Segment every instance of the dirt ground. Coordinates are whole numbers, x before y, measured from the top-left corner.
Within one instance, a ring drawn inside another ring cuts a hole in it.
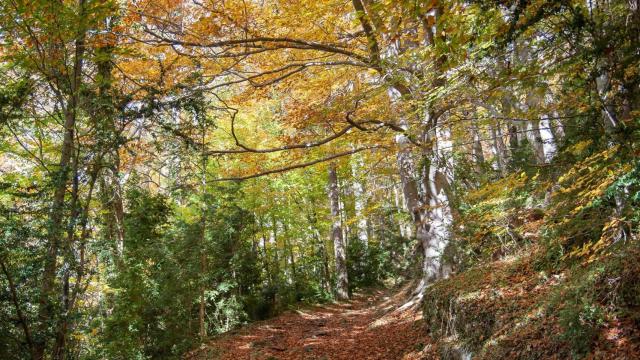
[[[415,304],[408,302],[413,285],[407,284],[401,288],[387,291],[378,290],[355,294],[350,301],[302,308],[288,311],[272,319],[254,323],[230,333],[218,337],[185,356],[188,360],[205,359],[347,359],[351,360],[368,359],[431,359],[429,342],[422,320],[422,313]]]

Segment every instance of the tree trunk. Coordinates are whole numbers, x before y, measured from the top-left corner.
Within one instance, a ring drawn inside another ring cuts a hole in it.
[[[363,166],[363,162],[360,156],[356,155],[353,159],[354,160],[351,166],[353,179],[353,183],[352,187],[354,196],[355,209],[355,213],[357,221],[357,234],[358,238],[365,248],[368,247],[369,238],[368,229],[369,227],[367,218],[364,212],[366,208],[366,201],[364,188],[362,180],[360,177],[360,170]]]
[[[534,151],[535,159],[537,164],[542,164],[546,163],[546,157],[543,139],[540,127],[540,120],[534,119],[527,122],[526,132],[526,136]],[[530,113],[530,110],[539,108],[541,104],[541,100],[540,96],[532,91],[527,92],[526,109]],[[538,114],[530,114],[536,118]]]
[[[429,163],[428,167],[426,189],[426,203],[429,209],[426,220],[429,224],[425,236],[421,239],[424,252],[423,267],[423,275],[426,285],[434,281],[448,276],[449,272],[447,265],[443,263],[442,256],[450,238],[450,228],[453,222],[450,198],[451,194],[450,189],[451,178],[450,171],[452,167],[451,159],[450,132],[438,127],[434,132],[432,153],[427,155],[432,159]]]
[[[329,187],[328,191],[329,195],[332,224],[332,229],[331,236],[334,247],[335,261],[336,285],[336,297],[341,300],[349,299],[348,286],[348,278],[346,262],[346,249],[341,228],[340,213],[340,200],[336,167],[335,163],[331,163],[329,167],[328,182]]]
[[[44,358],[47,345],[48,334],[54,309],[54,302],[52,298],[54,294],[55,280],[57,272],[57,259],[63,236],[63,221],[65,198],[70,172],[70,162],[74,148],[77,111],[79,106],[80,88],[84,60],[85,40],[85,30],[81,29],[75,42],[75,52],[73,72],[69,93],[64,112],[65,117],[64,126],[64,135],[60,158],[54,180],[55,188],[52,205],[49,216],[47,243],[47,252],[44,267],[38,308],[39,334],[35,339],[34,346],[34,357],[39,360]],[[84,13],[84,0],[80,0],[79,4],[80,14]]]
[[[473,123],[471,127],[473,138],[472,150],[473,160],[476,166],[476,169],[480,171],[482,165],[485,161],[483,150],[481,137],[479,129],[477,124]]]
[[[283,222],[283,241],[285,249],[285,257],[288,253],[288,261],[290,268],[290,281],[294,286],[297,291],[298,285],[296,281],[297,276],[297,272],[294,255],[293,245],[292,245],[288,226],[286,222]]]
[[[278,246],[278,235],[277,222],[274,215],[272,213],[271,219],[271,223],[272,231],[270,235],[270,242],[272,245],[274,257],[274,276],[276,276],[276,281],[278,276],[280,272],[280,260]]]
[[[256,214],[256,219],[257,219],[261,234],[263,253],[263,262],[266,274],[267,280],[270,286],[274,281],[272,272],[270,270],[269,260],[269,256],[267,248],[267,239],[261,217]]]
[[[206,275],[207,268],[206,255],[204,247],[206,238],[206,218],[204,210],[201,219],[201,230],[199,247],[200,265],[200,273],[201,281],[200,279],[199,300],[199,332],[200,340],[203,341],[207,338],[206,320],[206,315],[205,280],[201,278]]]
[[[452,210],[450,200],[450,186],[453,164],[451,134],[451,130],[438,125],[443,112],[437,113],[437,104],[426,101],[423,137],[426,148],[422,149],[426,165],[422,174],[422,181],[424,196],[423,204],[428,205],[420,231],[424,232],[419,237],[424,252],[423,263],[423,285],[428,285],[438,279],[448,276],[449,270],[442,260],[443,252],[450,239],[450,227],[452,223]],[[443,32],[426,27],[425,31],[427,44],[434,46],[436,40],[443,41]],[[446,56],[442,55],[434,60],[436,74],[443,74]],[[434,79],[432,86],[436,88],[446,86],[446,77],[440,76]],[[436,6],[433,21],[437,22],[444,9]]]
[[[506,147],[503,139],[501,125],[499,121],[497,124],[490,126],[492,142],[492,150],[494,154],[494,165],[495,169],[499,171],[501,175],[505,176],[506,172]]]

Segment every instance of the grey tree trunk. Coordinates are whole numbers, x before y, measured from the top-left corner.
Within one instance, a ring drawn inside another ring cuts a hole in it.
[[[351,165],[353,181],[352,188],[354,196],[355,214],[357,221],[357,236],[361,243],[368,248],[369,236],[368,230],[369,228],[368,220],[364,212],[366,208],[367,200],[365,196],[365,191],[362,178],[361,180],[361,170],[363,166],[363,162],[360,156],[357,155],[352,158],[353,161]]]
[[[426,233],[421,240],[424,252],[423,267],[423,276],[426,286],[436,280],[447,277],[450,271],[448,266],[443,262],[442,257],[450,238],[450,228],[453,221],[450,197],[450,184],[452,180],[451,170],[453,167],[451,149],[450,132],[442,127],[430,132],[429,137],[433,138],[433,147],[425,155],[430,159],[423,184],[425,193],[425,203],[429,209],[425,220],[429,225],[424,227]]]
[[[499,121],[497,124],[490,126],[492,142],[492,149],[494,156],[494,165],[495,169],[499,171],[504,176],[506,172],[507,159],[506,161],[507,152],[502,133],[501,124]]]
[[[331,163],[329,167],[328,180],[328,190],[330,205],[332,224],[331,238],[334,246],[335,262],[336,284],[336,297],[341,300],[349,299],[348,286],[348,278],[346,260],[346,249],[343,237],[340,218],[340,200],[336,167],[335,163]]]
[[[423,121],[423,133],[424,143],[428,147],[423,149],[423,154],[427,164],[423,170],[423,175],[422,183],[424,195],[423,203],[427,209],[425,218],[421,222],[420,231],[427,231],[424,235],[418,236],[422,243],[424,253],[423,264],[423,282],[425,286],[441,278],[448,276],[449,268],[443,261],[443,254],[450,238],[450,229],[452,222],[452,211],[450,199],[451,194],[450,187],[453,165],[451,134],[450,129],[438,125],[442,120],[438,118],[444,115],[437,115],[437,105],[427,99],[425,106],[426,112]],[[443,34],[436,29],[426,27],[425,31],[427,44],[435,45],[436,39],[443,40]],[[443,75],[446,58],[444,55],[434,59],[435,72]],[[446,84],[446,77],[436,77],[433,81],[432,87],[440,87]],[[443,13],[443,7],[436,7],[433,15],[435,23]]]
[[[425,251],[423,285],[432,277],[429,271],[436,266],[440,275],[442,266],[439,259],[434,260],[432,254],[433,250],[442,248],[443,241],[431,241],[431,238],[435,239],[438,234],[443,235],[440,224],[446,222],[440,220],[446,218],[445,214],[450,212],[449,201],[442,201],[443,193],[435,190],[444,190],[443,179],[445,172],[431,169],[438,166],[431,154],[423,154],[426,161],[431,163],[422,170],[420,182],[423,186],[423,195],[427,196],[426,189],[434,193],[428,200],[440,202],[446,211],[425,207],[426,201],[422,200],[417,183],[414,179],[415,167],[411,154],[410,140],[404,132],[396,137],[399,150],[397,156],[397,160],[404,198],[416,229],[416,236]],[[381,52],[374,29],[369,21],[367,9],[361,0],[352,0],[353,5],[368,41],[368,49],[373,63],[377,65],[384,55],[392,55],[402,51],[399,47],[397,42]],[[443,8],[437,7],[432,11],[421,15],[425,36],[424,41],[428,47],[435,44],[436,39],[443,40],[443,33],[435,30],[433,25],[442,13]],[[388,95],[394,103],[400,101],[400,96],[405,96],[421,102],[426,100],[410,91],[411,81],[394,81]],[[423,134],[435,130],[437,123],[437,118],[434,114],[434,104],[427,100],[426,108],[428,115],[423,124]],[[438,75],[442,75],[446,58],[442,56],[434,60],[434,68],[429,70]],[[431,85],[437,87],[444,85],[445,80],[437,76]],[[383,76],[388,75],[381,65],[375,69]],[[399,125],[408,130],[408,121],[404,118]],[[418,286],[418,295],[422,294],[425,286]],[[380,36],[384,38],[385,34],[381,32]],[[427,140],[422,144],[430,144]],[[436,223],[434,228],[430,222]]]
[[[613,132],[617,128],[619,124],[618,119],[614,106],[610,104],[609,97],[609,91],[611,87],[611,82],[609,74],[606,70],[601,75],[596,78],[596,88],[600,101],[602,104],[602,110],[603,122],[605,130],[609,133]]]

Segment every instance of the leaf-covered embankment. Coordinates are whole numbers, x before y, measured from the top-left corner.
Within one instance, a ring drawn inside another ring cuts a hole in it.
[[[489,184],[467,196],[468,205],[459,216],[465,225],[456,229],[457,240],[448,248],[450,260],[458,266],[458,274],[435,283],[426,292],[423,307],[429,335],[436,340],[434,352],[442,359],[469,357],[484,359],[564,359],[568,358],[631,359],[640,357],[640,286],[637,281],[640,276],[640,247],[637,233],[633,230],[637,221],[638,181],[639,167],[632,155],[615,146],[592,154],[568,168],[561,176],[538,172],[532,178],[524,173]],[[567,150],[577,156],[588,144],[583,143]],[[620,192],[625,193],[626,201],[616,201]]]

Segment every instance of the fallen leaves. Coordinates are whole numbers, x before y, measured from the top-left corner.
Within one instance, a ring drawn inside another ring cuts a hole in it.
[[[366,359],[415,359],[436,358],[429,354],[429,340],[423,325],[421,311],[417,306],[402,307],[407,301],[413,287],[408,284],[399,290],[386,292],[377,291],[355,295],[352,301],[311,307],[287,312],[275,318],[250,325],[232,334],[223,335],[212,340],[204,349],[195,350],[187,355],[186,359]]]

